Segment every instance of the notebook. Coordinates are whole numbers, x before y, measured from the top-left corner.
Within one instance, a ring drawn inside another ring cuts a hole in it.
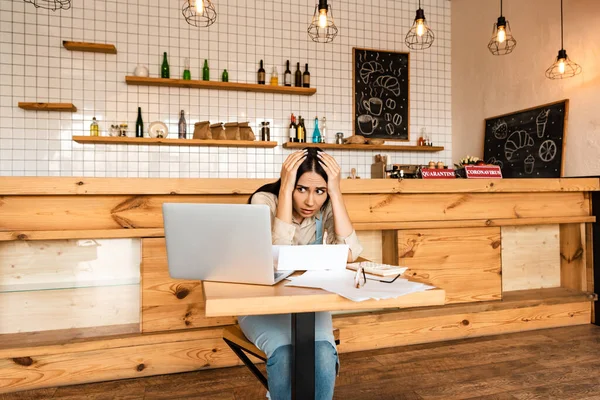
[[[361,265],[366,273],[381,276],[388,276],[399,275],[405,272],[409,268],[404,267],[378,263],[369,261],[361,261],[363,262],[349,263],[347,264],[347,268],[353,270],[357,270]]]

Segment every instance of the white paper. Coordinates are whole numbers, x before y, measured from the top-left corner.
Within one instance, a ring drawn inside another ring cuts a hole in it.
[[[362,301],[370,299],[377,299],[375,300],[394,298],[407,294],[429,290],[435,287],[421,283],[411,282],[404,278],[398,278],[394,283],[384,283],[369,279],[365,285],[360,288],[354,287],[354,280],[355,272],[349,270],[337,271],[308,271],[301,276],[291,277],[287,278],[291,281],[285,286],[292,286],[318,288],[334,293],[353,301]]]
[[[278,251],[277,270],[294,270],[298,271],[307,270],[315,270],[317,271],[330,270],[342,271],[346,269],[346,265],[349,249],[349,245],[294,245],[290,246],[273,246],[274,252]]]

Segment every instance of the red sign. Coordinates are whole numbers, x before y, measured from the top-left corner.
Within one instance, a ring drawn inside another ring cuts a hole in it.
[[[440,169],[426,168],[421,169],[422,179],[456,179],[455,173],[453,169]]]
[[[464,167],[466,174],[466,178],[502,178],[502,175],[500,167],[496,165],[468,165]]]

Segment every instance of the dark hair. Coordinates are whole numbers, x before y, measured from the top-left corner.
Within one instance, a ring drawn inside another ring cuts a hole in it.
[[[319,147],[312,147],[304,149],[307,150],[307,156],[298,169],[296,177],[295,186],[302,175],[307,172],[314,172],[320,175],[327,183],[328,177],[326,172],[320,164],[317,156],[318,152],[323,152]],[[273,193],[277,198],[281,187],[281,178],[275,182],[263,185],[252,194],[247,202],[250,204],[254,194],[261,192]],[[322,207],[323,208],[326,206],[329,200],[329,196],[327,194],[327,198]]]

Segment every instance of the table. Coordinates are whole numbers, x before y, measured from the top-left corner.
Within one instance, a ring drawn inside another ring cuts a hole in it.
[[[360,310],[390,308],[401,308],[443,305],[445,301],[445,292],[442,288],[405,295],[394,299],[354,302],[325,290],[284,286],[285,280],[275,285],[268,286],[214,282],[202,282],[205,302],[205,313],[207,317],[278,314],[291,313],[293,358],[292,371],[292,399],[313,399],[315,391],[315,362],[314,358],[315,312]]]

